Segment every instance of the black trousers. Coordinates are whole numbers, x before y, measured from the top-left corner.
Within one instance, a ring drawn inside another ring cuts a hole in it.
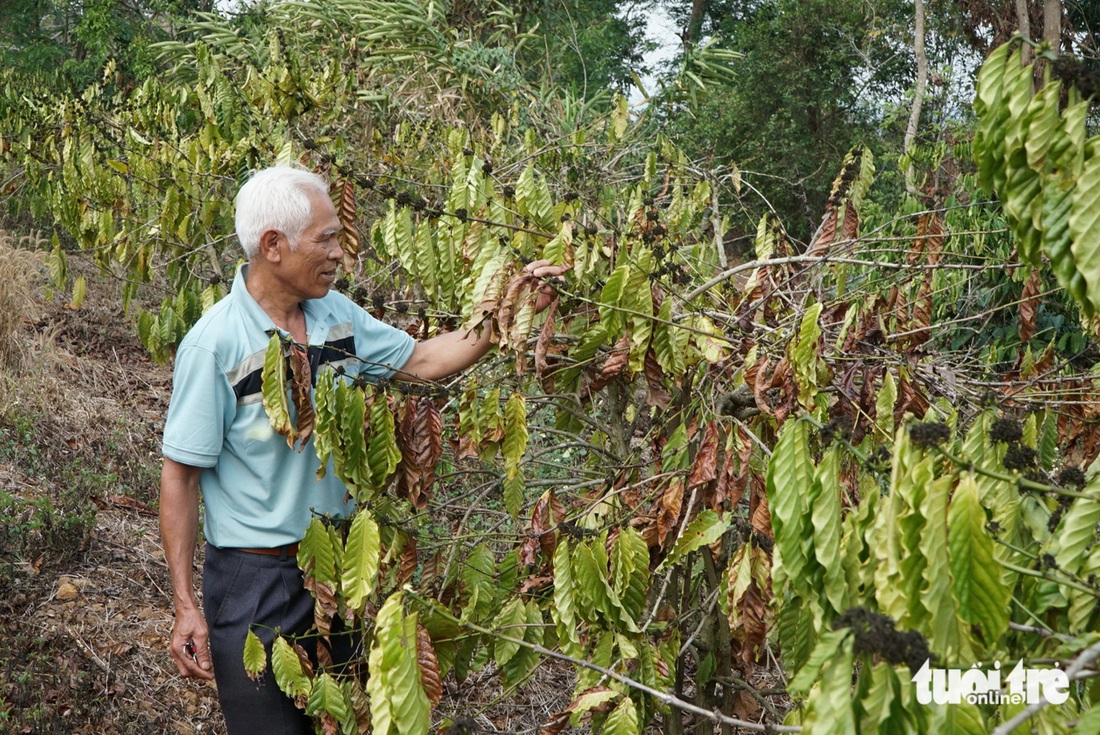
[[[302,577],[294,556],[283,558],[230,549],[220,549],[206,544],[203,584],[205,615],[209,626],[211,651],[218,694],[229,735],[312,735],[314,730],[310,720],[277,686],[269,664],[262,679],[254,683],[247,675],[243,665],[243,652],[246,635],[250,628],[264,643],[269,650],[277,629],[289,637],[307,633],[313,622],[313,598],[303,586]]]

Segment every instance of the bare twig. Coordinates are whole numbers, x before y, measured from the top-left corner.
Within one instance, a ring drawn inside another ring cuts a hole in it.
[[[1009,735],[1018,727],[1037,713],[1049,703],[1044,696],[1039,701],[1031,704],[1015,716],[998,727],[993,731],[991,735]],[[1067,676],[1070,681],[1082,678],[1088,668],[1100,655],[1100,642],[1087,648],[1079,654],[1066,671]],[[1096,672],[1087,672],[1093,674]]]

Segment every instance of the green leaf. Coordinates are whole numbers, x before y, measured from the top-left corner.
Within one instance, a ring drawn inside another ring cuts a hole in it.
[[[1072,243],[1070,248],[1077,270],[1083,277],[1087,286],[1084,301],[1080,303],[1087,317],[1100,312],[1100,156],[1095,155],[1086,161],[1073,194],[1071,211],[1069,217],[1069,232]]]
[[[692,552],[709,545],[721,538],[730,528],[729,521],[721,519],[714,510],[706,509],[697,515],[685,529],[683,534],[676,541],[672,549],[656,570],[658,574],[664,570],[679,563]]]
[[[818,344],[820,340],[821,330],[818,321],[824,305],[818,302],[808,308],[802,318],[797,338],[791,347],[790,354],[791,363],[799,386],[799,401],[806,410],[811,411],[815,410],[814,397],[818,391]]]
[[[315,451],[319,460],[319,466],[316,478],[321,479],[326,475],[328,462],[333,457],[334,447],[340,441],[336,411],[336,377],[332,368],[326,365],[318,372],[314,394],[315,414],[315,423],[313,436]]]
[[[887,734],[913,732],[912,722],[901,696],[901,682],[894,668],[889,664],[880,661],[872,667],[866,668],[860,676],[859,689],[855,694],[858,699],[857,706],[861,711],[859,723],[862,732]]]
[[[492,552],[483,544],[479,544],[468,554],[459,574],[464,590],[462,618],[474,622],[485,620],[492,613],[496,590],[496,563]]]
[[[509,601],[496,618],[496,628],[499,634],[507,638],[523,640],[527,618],[527,610],[521,598],[517,597]],[[494,657],[500,667],[505,666],[522,647],[518,642],[496,637],[494,641]]]
[[[368,486],[370,475],[367,460],[367,450],[364,426],[366,415],[365,397],[362,391],[341,380],[336,388],[337,408],[336,412],[339,422],[339,444],[333,447],[336,475],[349,486],[349,491],[360,501],[365,499],[364,494]]]
[[[380,391],[374,397],[370,410],[370,436],[367,448],[366,464],[369,469],[369,482],[375,490],[381,490],[401,462],[401,453],[396,441],[396,431],[394,414],[390,407],[388,396]]]
[[[332,539],[324,523],[316,518],[312,518],[304,536],[300,543],[297,558],[299,566],[320,583],[334,584],[337,580],[337,566],[336,555],[332,545]]]
[[[511,658],[506,665],[501,666],[502,683],[507,687],[512,687],[517,685],[529,676],[537,667],[539,663],[539,654],[530,646],[520,646],[519,650]],[[536,600],[530,600],[526,607],[525,629],[522,636],[526,643],[534,645],[543,645],[544,622]]]
[[[620,692],[604,687],[597,687],[585,691],[572,702],[569,708],[570,713],[570,726],[579,727],[584,716],[592,710],[623,696]]]
[[[503,483],[503,492],[506,510],[513,519],[517,519],[523,507],[525,499],[525,479],[521,469],[517,464],[506,460],[506,473]]]
[[[969,633],[970,627],[960,623],[951,587],[951,577],[942,571],[950,566],[947,526],[944,521],[947,517],[948,499],[955,481],[953,475],[944,475],[933,481],[921,507],[921,515],[929,521],[921,537],[920,546],[921,553],[928,562],[924,572],[924,586],[920,599],[922,605],[929,612],[928,631],[929,647],[949,660],[975,660]]]
[[[504,437],[501,449],[503,457],[508,461],[518,463],[526,450],[528,439],[526,403],[525,398],[522,393],[517,391],[512,393],[505,405],[504,412]]]
[[[1078,735],[1100,735],[1100,703],[1096,703],[1082,715],[1074,731]]]
[[[785,668],[792,672],[800,672],[816,648],[817,638],[811,611],[807,609],[809,604],[800,597],[788,597],[779,608],[778,619],[779,640]]]
[[[624,316],[620,309],[631,270],[629,264],[624,263],[616,268],[608,277],[600,295],[598,308],[603,335],[617,338],[624,324]]]
[[[807,560],[804,540],[808,534],[804,494],[813,481],[813,466],[810,456],[807,425],[803,421],[793,420],[785,422],[769,463],[766,478],[766,492],[776,542],[773,571],[776,587],[776,595],[782,600],[782,582],[786,579],[798,579],[806,565]]]
[[[1070,573],[1076,573],[1084,562],[1085,553],[1089,546],[1097,542],[1097,525],[1100,521],[1100,501],[1094,499],[1081,497],[1075,499],[1063,518],[1055,535],[1056,543],[1055,559],[1060,569]],[[1100,473],[1096,473],[1084,490],[1085,494],[1100,495]]]
[[[622,602],[629,616],[636,621],[641,619],[645,609],[651,576],[649,568],[650,560],[648,546],[641,534],[631,526],[626,526],[620,530],[613,545],[611,557],[612,587]]]
[[[374,639],[371,646],[368,663],[370,674],[367,683],[372,719],[372,730],[379,735],[422,735],[428,731],[430,704],[422,687],[417,652],[417,615],[403,616],[403,594],[399,592],[388,597],[377,615]]]
[[[845,628],[835,630],[830,630],[823,633],[817,643],[805,664],[798,669],[788,688],[792,694],[803,695],[809,692],[811,688],[820,678],[830,661],[834,660],[847,642],[850,648],[851,631]]]
[[[634,704],[630,697],[623,697],[617,707],[609,714],[602,730],[602,735],[638,735],[640,728],[638,714]]]
[[[306,713],[314,717],[320,718],[324,721],[330,719],[345,727],[351,724],[354,711],[345,691],[329,673],[321,673],[314,681],[313,687],[308,696]]]
[[[269,341],[261,374],[263,407],[275,432],[286,437],[288,445],[293,448],[297,435],[296,429],[290,418],[288,391],[286,380],[287,369],[284,354],[282,339],[279,333],[275,332]],[[174,340],[166,340],[166,344]]]
[[[373,590],[381,562],[381,544],[379,528],[370,513],[365,509],[360,509],[351,524],[342,561],[341,586],[348,609],[361,614],[367,599]]]
[[[553,604],[551,613],[556,625],[561,651],[567,655],[577,658],[582,653],[578,628],[576,591],[572,569],[570,544],[567,538],[562,538],[555,549],[553,569],[554,581]]]
[[[597,560],[593,549],[583,543],[578,545],[573,553],[572,564],[574,575],[587,606],[592,610],[603,614],[607,623],[628,632],[635,633],[640,632],[635,622],[627,612],[615,592],[608,583],[606,576],[607,572],[606,565],[601,565]]]
[[[989,646],[996,642],[1007,628],[1012,590],[1001,584],[1001,567],[994,559],[992,540],[985,531],[986,516],[979,500],[977,486],[971,473],[965,473],[961,478],[953,496],[948,512],[950,560],[953,590],[960,618],[969,623],[981,626],[984,639]]]
[[[883,384],[876,399],[876,409],[875,426],[878,431],[880,440],[889,441],[894,438],[894,409],[897,399],[897,387],[891,372],[887,368],[883,378]]]
[[[267,666],[267,654],[263,643],[250,628],[246,636],[243,654],[243,662],[246,673],[254,681],[260,678]]]
[[[807,501],[810,506],[810,516],[813,529],[813,552],[824,573],[824,591],[835,612],[840,613],[847,609],[847,587],[840,555],[841,513],[840,495],[841,491],[839,476],[840,466],[839,448],[835,446],[823,455],[821,464],[817,468]]]
[[[818,648],[823,648],[830,654],[822,661],[816,651],[803,671],[809,670],[821,660],[819,687],[810,691],[803,721],[804,733],[828,733],[832,735],[856,735],[857,731],[852,698],[852,685],[854,636],[848,635],[848,630],[826,632]],[[834,644],[830,639],[840,633],[839,640]]]
[[[301,703],[310,695],[313,687],[313,682],[303,669],[302,662],[295,650],[283,636],[278,636],[274,639],[271,655],[272,672],[281,691],[289,697]]]

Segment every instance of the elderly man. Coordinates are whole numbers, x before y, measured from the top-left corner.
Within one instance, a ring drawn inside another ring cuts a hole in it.
[[[275,329],[307,348],[314,374],[325,363],[342,364],[350,376],[360,373],[371,379],[435,380],[474,364],[490,347],[489,330],[450,332],[422,342],[376,320],[342,295],[330,291],[342,253],[338,238],[342,228],[323,179],[307,171],[279,166],[255,173],[237,194],[235,225],[249,263],[240,268],[229,295],[208,311],[181,342],[176,358],[173,394],[164,431],[160,505],[162,543],[172,579],[175,620],[169,647],[181,676],[215,680],[230,735],[311,733],[310,720],[277,688],[270,674],[261,687],[247,678],[242,665],[243,642],[250,626],[269,643],[274,629],[290,634],[306,633],[312,621],[312,601],[296,565],[296,550],[313,513],[339,517],[348,513],[344,488],[332,471],[317,481],[318,458],[310,445],[295,453],[271,428],[262,405],[260,375],[269,338]],[[199,610],[191,575],[198,527],[200,486],[205,507],[205,548],[203,611]],[[541,278],[557,276],[564,270],[541,261],[528,265],[526,271]],[[544,292],[538,307],[549,301]]]

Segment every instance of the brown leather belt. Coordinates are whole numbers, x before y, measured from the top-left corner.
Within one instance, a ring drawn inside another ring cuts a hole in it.
[[[270,556],[284,556],[291,557],[297,555],[299,545],[297,542],[274,548],[239,548],[236,550],[245,552]]]

